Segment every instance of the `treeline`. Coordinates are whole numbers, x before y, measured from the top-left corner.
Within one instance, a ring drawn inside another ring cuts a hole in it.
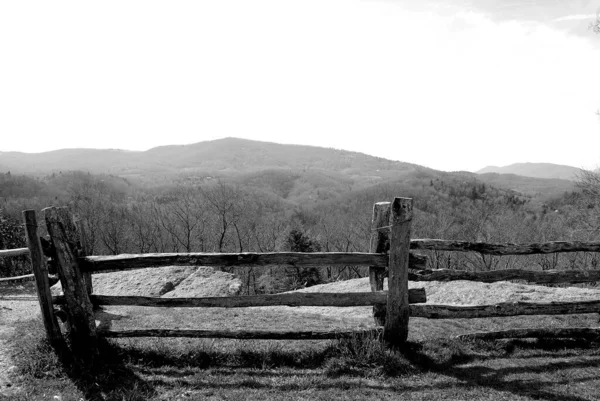
[[[541,207],[531,207],[528,198],[511,191],[500,190],[476,180],[450,174],[440,177],[424,174],[416,179],[382,183],[365,189],[350,191],[335,198],[308,206],[291,202],[277,193],[231,180],[206,179],[198,182],[148,188],[135,185],[119,177],[70,172],[37,179],[20,176],[2,176],[0,227],[3,239],[0,247],[8,248],[24,246],[20,212],[27,208],[40,209],[53,205],[68,205],[87,225],[87,246],[92,254],[148,253],[153,252],[272,252],[289,250],[339,252],[368,252],[373,233],[371,229],[371,213],[374,202],[389,201],[396,196],[412,197],[416,203],[412,234],[413,238],[436,238],[472,241],[521,243],[560,240],[598,240],[598,232],[590,226],[599,208],[583,191],[574,192]],[[549,269],[596,268],[600,262],[595,254],[559,254],[524,257],[497,257],[475,254],[428,251],[430,269],[447,268],[479,271],[510,268]],[[240,268],[235,271],[244,282],[244,292],[248,294],[276,292],[329,281],[365,276],[367,270],[354,266],[338,268],[325,267],[308,271],[286,268]],[[27,269],[0,259],[2,276],[20,273]]]

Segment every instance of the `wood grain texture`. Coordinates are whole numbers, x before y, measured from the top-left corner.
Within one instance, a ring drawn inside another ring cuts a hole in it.
[[[387,254],[389,247],[389,233],[384,230],[373,231],[381,227],[388,226],[389,224],[391,209],[391,202],[374,203],[371,228],[373,233],[370,246],[370,252],[374,253]],[[369,278],[371,291],[383,291],[384,287],[385,269],[369,266]],[[386,305],[373,305],[373,316],[375,325],[382,326],[385,324],[386,310]]]
[[[402,198],[396,197],[391,206],[391,227],[388,275],[388,295],[386,315],[383,338],[388,344],[395,347],[400,346],[406,342],[408,335],[409,311],[408,288],[409,251],[411,226],[413,215],[413,200],[409,198]]]
[[[498,243],[498,244],[478,242],[457,241],[436,239],[412,239],[410,249],[421,250],[456,251],[463,252],[477,252],[483,254],[495,255],[499,256],[506,255],[523,255],[544,254],[562,252],[600,252],[600,242],[558,241],[542,243],[515,244],[507,243]]]
[[[572,327],[570,328],[550,328],[528,329],[516,329],[488,332],[479,332],[456,336],[457,339],[470,340],[476,339],[491,340],[511,338],[581,338],[591,340],[600,340],[600,328],[578,327]]]
[[[86,364],[93,365],[98,351],[97,344],[96,328],[93,310],[78,264],[77,252],[78,244],[74,242],[76,228],[71,215],[66,207],[51,207],[43,210],[47,229],[55,248],[58,261],[57,268],[63,291],[68,318],[71,328],[70,336],[72,345],[77,358]]]
[[[500,303],[489,305],[465,306],[422,304],[410,305],[410,316],[434,319],[482,318],[495,317],[527,315],[547,315],[570,314],[599,313],[600,309],[600,300],[594,301],[552,302],[535,303],[529,302]]]
[[[87,271],[99,272],[109,270],[120,270],[177,265],[182,266],[188,265],[195,266],[241,266],[245,265],[252,266],[278,265],[311,266],[336,265],[369,265],[386,268],[388,261],[386,255],[370,253],[343,253],[339,252],[327,253],[318,252],[312,253],[288,252],[278,253],[172,253],[150,254],[133,254],[110,256],[90,256],[82,258],[82,270]]]
[[[89,255],[87,247],[86,232],[87,234],[87,226],[86,222],[82,219],[76,215],[75,221],[78,232],[79,249],[78,256],[79,258]],[[92,277],[91,272],[87,271],[83,271],[82,276],[89,296],[93,293],[93,288]]]
[[[511,280],[523,280],[529,283],[540,284],[577,283],[597,282],[600,281],[600,270],[565,270],[561,271],[557,270],[536,271],[513,269],[479,272],[475,272],[456,270],[438,269],[440,270],[424,270],[409,274],[409,280],[414,281],[448,281],[463,280],[476,281],[488,283]]]
[[[332,306],[341,307],[368,306],[387,303],[387,292],[342,293],[315,293],[303,292],[281,294],[225,297],[181,298],[170,298],[135,296],[114,296],[92,295],[91,300],[94,305],[118,305],[164,307],[218,307],[229,308],[271,306]],[[425,288],[410,289],[409,296],[409,301],[413,303],[422,303],[426,302]],[[64,296],[55,296],[52,301],[57,305],[63,305],[66,301]]]
[[[103,337],[112,338],[145,337],[180,337],[203,338],[255,339],[276,340],[310,340],[333,339],[345,338],[360,335],[379,334],[380,330],[376,329],[344,331],[251,331],[240,330],[236,331],[203,330],[181,329],[174,330],[168,329],[139,329],[135,330],[107,330],[99,331],[99,335]]]
[[[29,253],[29,249],[27,248],[18,248],[14,249],[10,249],[0,250],[0,257],[11,257],[23,255],[27,255]]]
[[[54,346],[58,346],[62,344],[63,338],[53,309],[52,298],[48,276],[48,269],[46,263],[37,229],[38,224],[34,210],[24,210],[23,215],[25,229],[33,274],[35,279],[36,289],[42,317],[48,340]]]

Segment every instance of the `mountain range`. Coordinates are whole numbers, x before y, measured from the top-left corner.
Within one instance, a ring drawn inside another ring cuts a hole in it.
[[[147,185],[166,185],[178,182],[197,183],[217,178],[224,178],[265,189],[284,198],[300,202],[331,199],[348,192],[360,190],[386,183],[401,183],[415,187],[429,184],[436,180],[454,180],[458,182],[481,182],[528,197],[546,199],[559,196],[573,189],[574,184],[572,180],[578,170],[573,167],[548,164],[524,163],[503,167],[487,167],[475,173],[465,172],[448,173],[413,164],[376,157],[356,152],[311,146],[287,145],[234,138],[225,138],[186,145],[161,146],[145,151],[126,151],[114,149],[65,149],[41,153],[0,152],[0,171],[39,176],[66,171],[78,170],[95,174],[110,174]]]
[[[548,163],[516,163],[510,165],[501,167],[495,166],[488,166],[475,172],[478,174],[494,173],[503,174],[514,174],[529,177],[551,179],[576,180],[582,170],[571,166]]]

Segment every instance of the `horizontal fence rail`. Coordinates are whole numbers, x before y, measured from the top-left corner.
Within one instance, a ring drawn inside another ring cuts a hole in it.
[[[589,340],[596,340],[600,339],[600,328],[578,327],[570,327],[568,328],[547,328],[525,329],[515,329],[490,332],[480,332],[472,333],[456,336],[456,338],[469,340],[476,339],[492,340],[510,338],[571,338],[571,337],[588,339]]]
[[[489,305],[466,306],[446,305],[436,305],[432,304],[428,305],[410,305],[410,316],[434,319],[482,318],[527,315],[548,315],[598,313],[600,310],[600,300],[594,300],[592,301],[552,302],[545,302],[539,303],[527,302],[501,303]]]
[[[73,352],[82,363],[92,363],[98,354],[97,337],[125,338],[130,337],[179,337],[288,340],[297,339],[336,339],[367,333],[379,335],[390,346],[402,346],[408,338],[409,317],[437,319],[460,319],[539,315],[595,314],[600,313],[600,300],[561,302],[508,302],[484,305],[427,305],[424,288],[408,289],[408,280],[421,281],[468,280],[486,282],[521,280],[538,284],[600,282],[600,270],[534,271],[513,269],[481,272],[427,269],[427,256],[412,253],[417,250],[472,252],[491,255],[530,255],[563,252],[600,252],[600,242],[561,241],[523,244],[470,242],[433,239],[410,239],[413,211],[413,199],[396,197],[393,202],[380,202],[374,205],[371,227],[377,234],[372,240],[369,253],[325,252],[306,253],[294,252],[262,253],[175,253],[131,254],[108,256],[88,256],[84,247],[85,225],[75,219],[65,207],[44,209],[44,219],[54,250],[53,257],[65,294],[53,297],[50,292],[46,260],[36,231],[33,211],[24,211],[25,226],[32,228],[28,233],[29,248],[0,251],[0,257],[30,254],[41,306],[48,337],[53,344],[65,340],[56,320],[56,307],[68,316],[70,344]],[[169,266],[173,265],[226,267],[241,266],[277,266],[286,265],[298,267],[343,266],[368,266],[371,292],[343,293],[294,292],[279,294],[226,297],[190,297],[180,298],[94,295],[91,285],[91,273]],[[221,330],[148,328],[113,330],[97,325],[94,307],[101,305],[156,307],[193,307],[226,308],[282,306],[299,307],[351,307],[372,306],[376,328],[359,328],[339,330]],[[473,333],[471,338],[540,337],[576,336],[598,339],[600,328],[517,329],[488,333]],[[383,291],[386,274],[388,278],[388,291]]]
[[[127,254],[111,256],[90,256],[79,259],[81,271],[97,272],[177,265],[208,266],[249,266],[288,265],[306,267],[328,265],[361,265],[385,268],[388,264],[388,255],[380,253],[352,253],[330,252],[326,253],[320,252],[311,253],[289,252],[282,252],[278,253],[170,253],[148,254]],[[411,255],[413,269],[425,268],[427,257],[420,255]]]
[[[0,250],[0,257],[11,257],[30,254],[29,253],[29,249],[27,248],[18,248],[14,249],[10,249]]]
[[[382,332],[382,329],[357,330],[341,331],[332,330],[324,331],[245,331],[241,330],[237,331],[203,330],[184,329],[170,330],[172,329],[136,329],[132,330],[99,330],[98,334],[103,337],[112,338],[153,337],[177,337],[210,338],[249,339],[278,340],[299,340],[308,339],[317,340],[347,338],[359,335],[370,334],[377,335]]]
[[[0,258],[5,257],[12,257],[24,255],[29,255],[29,248],[17,248],[15,249],[8,249],[0,250]],[[0,278],[0,283],[4,282],[21,281],[27,281],[35,279],[33,274],[24,275],[11,277]]]
[[[461,280],[476,281],[488,283],[511,280],[523,280],[529,283],[542,284],[577,283],[583,283],[596,282],[600,281],[600,270],[571,270],[561,271],[557,270],[537,271],[514,269],[498,270],[492,271],[476,272],[457,270],[440,269],[438,270],[424,270],[409,274],[409,280],[414,281],[450,281]]]
[[[91,295],[90,299],[93,305],[117,305],[161,307],[220,307],[227,308],[273,306],[333,306],[340,307],[369,306],[387,303],[387,292],[361,292],[359,293],[291,293],[268,295],[240,296],[228,297],[178,298],[147,297],[143,296],[113,296]],[[423,288],[409,290],[409,303],[426,303],[426,294]],[[65,304],[64,296],[53,296],[53,303],[57,305]]]
[[[22,281],[29,281],[34,280],[34,274],[26,274],[28,275],[14,276],[15,277],[0,278],[0,283],[3,282]]]
[[[600,252],[600,242],[558,241],[542,243],[516,244],[505,243],[501,244],[433,239],[412,239],[410,242],[410,249],[421,250],[455,251],[462,252],[477,252],[483,254],[495,255],[499,256],[506,255],[524,255],[543,254],[563,252]]]
[[[135,269],[149,267],[157,267],[173,265],[214,266],[259,266],[285,264],[310,267],[326,264],[335,265],[371,265],[381,267],[387,266],[387,256],[383,254],[365,253],[313,253],[284,252],[280,253],[176,253],[142,254],[107,256],[87,256],[80,261],[82,270],[97,272],[105,270],[114,270]]]

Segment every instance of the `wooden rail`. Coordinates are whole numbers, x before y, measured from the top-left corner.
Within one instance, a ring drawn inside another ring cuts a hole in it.
[[[317,340],[347,338],[362,334],[377,334],[381,333],[382,329],[370,329],[368,330],[360,329],[345,331],[334,330],[322,331],[247,331],[243,330],[235,331],[207,330],[177,329],[178,330],[162,329],[137,329],[135,330],[102,330],[98,332],[99,336],[110,338],[151,337],[177,337],[210,338],[249,339],[278,340]]]
[[[569,327],[567,328],[548,328],[526,329],[515,329],[490,332],[480,332],[472,333],[456,336],[456,338],[466,340],[480,339],[485,340],[491,340],[511,338],[581,338],[591,340],[600,340],[600,328],[576,327]]]
[[[194,266],[254,266],[277,265],[290,265],[304,267],[308,267],[328,265],[359,265],[372,266],[376,268],[386,268],[388,264],[388,256],[380,253],[352,253],[332,252],[328,253],[320,252],[309,253],[291,252],[281,252],[277,253],[171,253],[149,254],[126,254],[111,256],[88,256],[79,259],[81,270],[85,272],[96,272],[135,269],[176,265],[181,266],[189,265]],[[427,258],[422,255],[411,255],[411,268],[418,269],[425,269]]]
[[[600,242],[558,241],[542,243],[514,244],[498,244],[478,242],[457,241],[436,239],[412,239],[410,245],[410,249],[421,250],[455,251],[462,252],[477,252],[483,254],[495,255],[499,256],[506,255],[522,255],[545,254],[561,252],[600,252]]]
[[[413,199],[396,197],[393,202],[381,202],[374,206],[371,230],[376,234],[369,253],[207,253],[138,254],[109,256],[87,256],[82,245],[86,228],[82,221],[76,224],[66,208],[44,208],[46,225],[56,252],[54,257],[65,295],[50,297],[47,281],[47,273],[35,232],[28,230],[29,249],[0,251],[0,256],[31,253],[36,265],[34,272],[48,337],[58,337],[54,307],[62,307],[70,326],[71,347],[84,363],[92,363],[98,354],[97,337],[215,337],[241,339],[329,339],[365,333],[383,333],[382,338],[391,346],[402,347],[408,337],[409,317],[440,319],[484,318],[529,315],[581,314],[600,312],[600,301],[550,302],[520,302],[473,306],[427,305],[424,289],[408,289],[408,280],[427,281],[471,280],[487,282],[510,280],[524,280],[537,284],[600,282],[600,271],[542,271],[506,270],[483,272],[443,270],[426,270],[427,256],[414,254],[409,250],[429,250],[471,252],[493,255],[528,255],[561,252],[600,252],[600,242],[555,242],[520,244],[499,244],[431,239],[410,239],[413,210]],[[371,292],[357,293],[291,293],[237,297],[173,298],[93,295],[90,273],[164,266],[171,265],[212,266],[249,266],[290,265],[299,267],[330,266],[369,266]],[[364,330],[282,331],[137,329],[116,331],[96,328],[93,308],[102,305],[122,305],[160,307],[221,307],[225,308],[279,306],[331,306],[336,307],[373,306],[375,322],[384,328]],[[505,330],[501,333],[473,333],[474,338],[492,338],[559,335],[566,336],[577,333],[595,339],[600,329]],[[26,225],[33,228],[35,222],[32,215],[25,215]],[[382,291],[386,272],[388,277],[388,292]]]
[[[600,270],[569,270],[561,271],[557,270],[537,271],[513,269],[477,272],[458,270],[438,269],[440,270],[424,270],[409,274],[409,280],[414,281],[448,281],[463,280],[476,281],[488,283],[511,280],[523,280],[529,283],[542,284],[575,283],[581,283],[596,282],[600,281]]]
[[[29,253],[29,248],[18,248],[14,249],[10,249],[0,250],[0,257],[11,257],[30,254]]]
[[[359,253],[323,253],[319,252],[313,253],[283,252],[281,253],[184,253],[140,254],[108,256],[89,256],[82,259],[81,270],[97,272],[108,270],[115,270],[136,269],[150,267],[158,267],[174,265],[211,266],[239,266],[243,265],[252,266],[279,265],[285,264],[306,267],[326,265],[370,265],[380,267],[387,267],[387,256],[383,254]]]
[[[599,313],[600,309],[600,300],[594,300],[592,301],[554,302],[545,302],[539,303],[527,302],[501,303],[489,305],[465,306],[422,304],[410,305],[410,316],[434,319],[450,319],[479,318],[500,317],[526,315],[548,315],[571,314]]]
[[[14,276],[15,277],[0,278],[0,282],[4,282],[21,281],[30,281],[34,279],[34,275],[32,274],[26,274],[28,275]]]
[[[170,298],[135,296],[113,296],[93,295],[90,298],[93,305],[118,305],[164,307],[218,307],[229,308],[275,306],[326,306],[347,307],[386,304],[387,300],[387,292],[359,292],[355,293],[290,293],[266,295],[223,297],[183,298]],[[409,290],[409,303],[426,303],[426,294],[423,288]],[[63,296],[53,296],[53,303],[58,305],[66,304]]]

